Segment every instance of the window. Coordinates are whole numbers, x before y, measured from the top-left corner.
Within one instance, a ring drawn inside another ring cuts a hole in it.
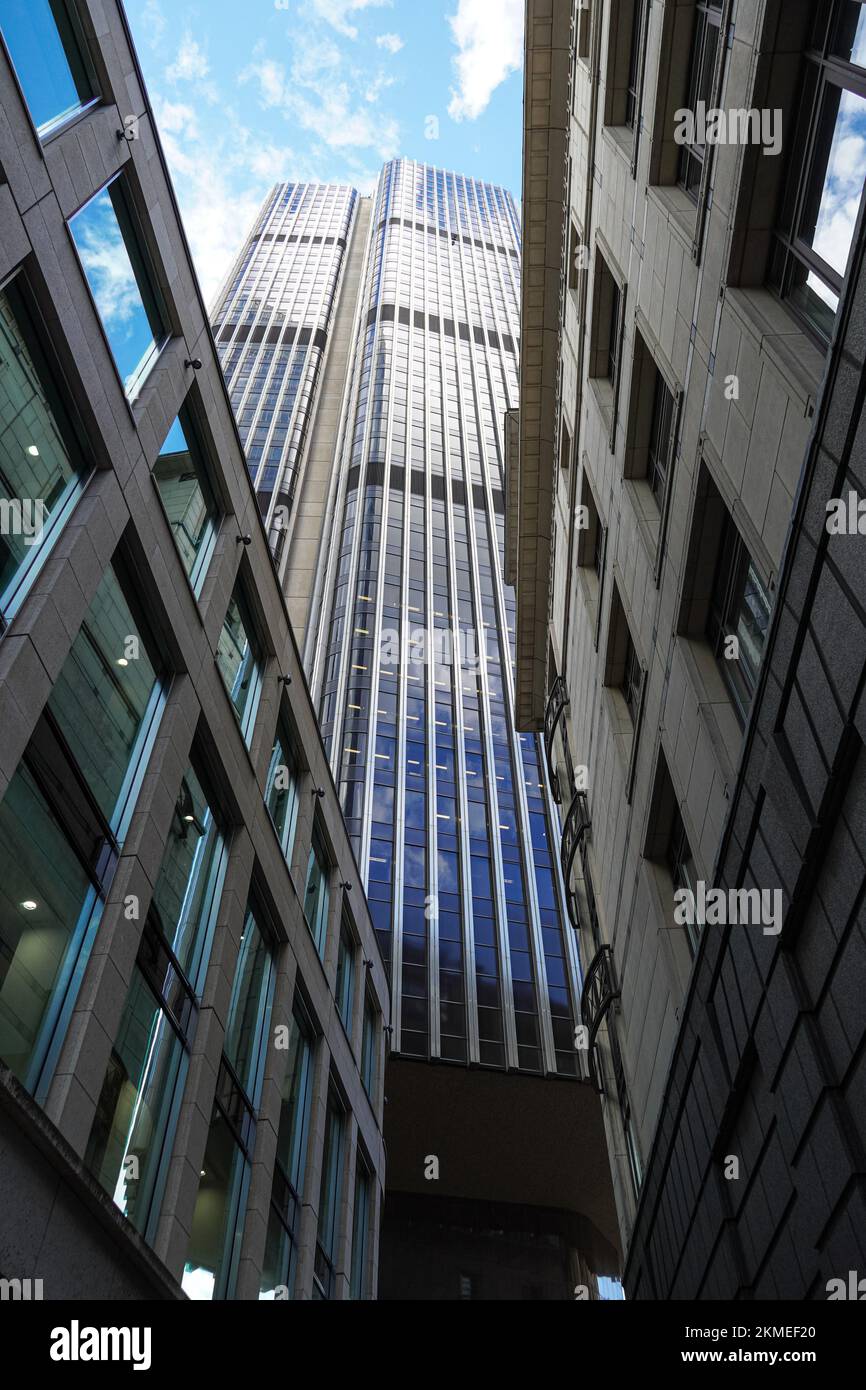
[[[578,566],[592,568],[600,584],[603,577],[604,553],[604,528],[597,508],[585,465],[584,465],[581,490],[581,508],[578,541]]]
[[[265,1302],[292,1297],[297,1256],[297,1247],[306,1165],[312,1086],[313,1031],[301,1006],[296,1004],[293,1018],[291,1048],[283,1087],[270,1213],[259,1298]]]
[[[590,37],[592,17],[591,0],[577,0],[578,4],[576,23],[576,56],[584,60],[588,59],[590,50]]]
[[[671,453],[674,400],[661,373],[657,371],[650,434],[647,470],[647,481],[660,509],[663,507]]]
[[[570,465],[572,448],[571,436],[567,424],[563,418],[560,428],[561,432],[560,437],[560,472],[567,472]]]
[[[582,245],[579,231],[575,221],[570,222],[570,235],[568,277],[569,290],[576,292],[580,289],[580,280]]]
[[[129,400],[135,398],[168,336],[166,313],[157,289],[152,268],[146,255],[121,174],[96,195],[70,221],[69,226],[113,356]]]
[[[668,840],[666,858],[673,882],[675,892],[682,890],[690,892],[695,897],[697,879],[694,860],[679,808],[674,804],[670,833]],[[686,927],[692,956],[696,953],[701,925],[688,922]]]
[[[185,408],[175,420],[154,467],[153,475],[185,569],[195,592],[199,592],[212,552],[218,526],[219,510],[189,412]]]
[[[770,597],[752,561],[747,548],[731,518],[726,515],[719,550],[707,629],[707,634],[741,720],[745,723],[757,684],[768,632],[772,605]]]
[[[769,283],[823,343],[830,340],[857,228],[862,218],[864,166],[863,158],[847,159],[846,154],[862,143],[866,129],[866,5],[849,0],[818,0],[803,67],[802,85],[790,134],[785,131],[789,160],[770,268]]]
[[[318,830],[314,828],[313,839],[309,859],[304,901],[304,915],[320,956],[324,959],[328,923],[330,863]]]
[[[614,280],[609,276],[611,284],[610,293],[611,294],[607,361],[606,368],[606,374],[612,386],[616,383],[620,350],[621,316],[621,290]]]
[[[608,1035],[613,1065],[614,1077],[624,1134],[630,1174],[635,1198],[639,1197],[643,1176],[643,1172],[639,1146],[633,1120],[624,1064],[615,1019],[608,1015]]]
[[[335,1265],[339,1237],[344,1148],[345,1112],[335,1093],[330,1091],[328,1101],[319,1208],[319,1220],[314,1279],[314,1299],[325,1300],[333,1297],[336,1279]]]
[[[236,1277],[255,1139],[256,1113],[260,1098],[274,986],[274,971],[271,951],[252,909],[247,910],[231,1000],[214,1105],[192,1225],[182,1286],[190,1299],[203,1301],[232,1297]]]
[[[171,1128],[185,1080],[200,998],[206,973],[226,863],[225,844],[198,775],[191,767],[184,777],[172,822],[168,843],[138,953],[136,966],[101,1092],[87,1150],[86,1163],[139,1233],[150,1239],[154,1236]]]
[[[47,1085],[116,865],[165,698],[153,646],[121,585],[119,561],[106,573],[0,809],[0,1059],[41,1100]]]
[[[625,124],[634,131],[639,122],[640,84],[643,51],[645,12],[646,0],[632,0],[633,11],[625,108]]]
[[[356,948],[354,939],[348,925],[344,922],[341,927],[336,987],[336,1000],[340,1016],[347,1034],[351,1039],[352,1029],[352,1017],[354,1002],[354,983]]]
[[[623,679],[620,687],[633,724],[637,723],[642,676],[640,663],[631,636],[627,633],[626,640],[626,650]]]
[[[245,602],[237,590],[231,599],[218,644],[217,663],[246,741],[250,742],[257,712],[261,687],[261,658],[253,627],[248,615]]]
[[[38,134],[43,138],[79,112],[94,99],[96,87],[74,6],[62,0],[4,0],[0,7],[0,29]]]
[[[362,1081],[369,1098],[374,1101],[377,1075],[378,1025],[379,1015],[368,994],[365,1000],[363,1027],[361,1066]]]
[[[354,1300],[364,1300],[369,1298],[369,1270],[368,1266],[370,1214],[373,1186],[369,1168],[359,1152],[356,1159],[356,1167],[350,1285],[350,1297]]]
[[[596,399],[608,430],[611,453],[615,450],[619,388],[622,366],[622,355],[627,297],[625,287],[611,272],[603,255],[599,252],[597,256],[593,290],[592,327],[589,360],[589,376],[594,381]]]
[[[719,46],[722,0],[697,0],[686,108],[697,114],[700,105],[709,110],[713,105],[713,99],[716,61]],[[680,153],[678,181],[690,198],[697,202],[707,150],[703,143],[698,143],[697,136],[694,141],[683,143]],[[696,127],[700,130],[701,123],[696,121]]]
[[[604,582],[605,538],[604,529],[596,513],[596,523],[594,529],[592,545],[592,558],[591,562],[593,570],[600,585]]]
[[[90,471],[78,447],[76,437],[38,339],[19,276],[0,293],[0,549],[0,632],[9,621],[73,507]]]
[[[280,728],[274,746],[267,781],[266,802],[286,860],[291,863],[297,819],[298,803],[299,767],[293,740]]]
[[[81,771],[99,810],[122,840],[143,769],[135,753],[144,730],[152,729],[165,700],[164,684],[158,677],[153,644],[125,592],[121,568],[115,564],[106,573],[55,685],[47,710]]]

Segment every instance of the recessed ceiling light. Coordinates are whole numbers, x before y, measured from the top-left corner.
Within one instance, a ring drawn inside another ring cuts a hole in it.
[[[31,900],[26,900],[20,903],[21,909],[27,912],[32,912],[36,911],[38,907],[38,902]]]
[[[35,457],[39,457],[39,448],[35,445],[29,446],[27,451],[30,456]]]
[[[122,657],[118,659],[117,664],[120,667],[124,668],[128,667],[129,663],[128,659]]]

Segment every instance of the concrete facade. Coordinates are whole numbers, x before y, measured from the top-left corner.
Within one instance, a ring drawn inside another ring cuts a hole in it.
[[[783,1103],[775,1085],[793,1046],[807,1069],[816,1067],[821,1041],[797,1031],[798,1008],[770,1037],[770,956],[783,976],[792,966],[778,939],[706,926],[694,935],[676,914],[671,843],[683,844],[691,882],[796,890],[796,913],[811,913],[795,861],[837,878],[831,849],[793,840],[747,868],[734,862],[732,845],[746,846],[746,830],[729,831],[756,804],[762,759],[746,730],[778,718],[766,694],[737,703],[740,678],[708,636],[725,546],[749,563],[749,594],[760,614],[759,664],[800,482],[830,353],[768,282],[783,180],[790,179],[807,31],[816,7],[765,0],[727,0],[723,3],[527,0],[526,192],[520,442],[508,488],[508,552],[518,593],[518,727],[548,731],[552,773],[560,790],[564,872],[585,975],[583,1013],[602,1102],[631,1294],[639,1297],[762,1296],[815,1292],[826,1264],[830,1238],[783,1276],[785,1235],[774,1187],[791,1199],[805,1177],[789,1135],[769,1134]],[[692,52],[708,9],[721,37],[709,71],[711,107],[781,110],[785,139],[778,159],[738,142],[711,147],[690,192],[683,185],[675,114],[687,105]],[[731,1049],[756,1066],[765,1088],[748,1109],[757,1129],[743,1141],[741,1185],[719,1179],[719,1156],[738,1153],[733,1107],[743,1099]],[[839,685],[831,675],[797,699],[797,760],[806,756],[805,729],[837,724]],[[718,1231],[751,1222],[763,1192],[773,1219],[760,1250],[745,1238],[740,1263],[715,1254]],[[843,1225],[862,1174],[862,1139],[847,1150],[825,1213]],[[749,1001],[744,1018],[702,1012],[721,975]],[[838,1094],[849,1142],[862,1123],[862,1102]],[[861,1038],[847,1032],[838,1059],[840,1088]],[[823,1094],[816,1078],[804,1124],[822,1127]],[[702,1039],[715,1060],[700,1086],[692,1067]],[[862,980],[862,939],[855,925],[848,940]],[[853,1257],[858,1242],[840,1236],[840,1258]],[[767,1168],[758,1176],[759,1132],[766,1140]],[[838,719],[852,718],[853,685]],[[829,609],[814,609],[814,623],[829,624]],[[664,420],[664,450],[650,430]],[[764,811],[761,833],[778,843]],[[861,618],[851,609],[855,652]],[[797,620],[811,617],[801,596]]]
[[[87,479],[62,529],[54,528],[0,635],[0,800],[7,795],[110,563],[121,555],[163,662],[165,699],[104,888],[98,929],[76,958],[49,1057],[33,1092],[0,1066],[0,1278],[43,1278],[46,1299],[179,1297],[196,1204],[250,892],[268,944],[272,996],[260,1067],[257,1105],[245,1132],[249,1148],[232,1249],[231,1297],[259,1298],[288,1056],[275,1037],[301,1006],[311,1031],[311,1063],[293,1297],[323,1297],[315,1268],[328,1095],[335,1097],[342,1116],[329,1297],[350,1297],[356,1166],[362,1160],[370,1174],[362,1297],[375,1297],[379,1212],[384,1180],[382,1125],[388,986],[270,550],[122,8],[111,0],[88,0],[76,6],[99,98],[48,137],[38,136],[6,50],[0,52],[0,286],[25,286],[42,346],[88,462]],[[145,1242],[120,1215],[84,1160],[183,781],[193,752],[224,826],[226,862],[207,968],[185,1051],[186,1073],[167,1132],[159,1200]],[[119,174],[167,315],[166,340],[134,401],[125,395],[67,221]],[[184,404],[195,416],[220,514],[207,571],[197,592],[189,582],[152,474],[164,441]],[[244,737],[216,659],[229,600],[241,584],[255,635],[260,692],[255,720]],[[279,718],[292,730],[297,756],[297,822],[288,862],[264,801]],[[320,955],[304,917],[304,900],[314,825],[329,889]],[[335,999],[341,924],[354,952],[356,987],[351,1017],[344,1026]],[[367,1091],[360,1069],[365,1004],[376,1018]],[[121,138],[131,116],[136,138]]]

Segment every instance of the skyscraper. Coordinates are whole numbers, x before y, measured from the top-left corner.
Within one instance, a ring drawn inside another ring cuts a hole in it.
[[[514,1158],[504,1130],[490,1135],[489,1170],[499,1143],[511,1150],[495,1180],[482,1162],[471,1182],[465,1157],[456,1152],[450,1178],[425,1179],[421,1158],[437,1158],[435,1111],[468,1141],[481,1113],[492,1119],[517,1078],[559,1077],[574,1084],[553,1096],[522,1090],[508,1109],[518,1130],[536,1104],[550,1112],[548,1139],[586,1110],[587,1155],[599,1137],[597,1102],[584,1081],[576,1027],[580,994],[576,940],[564,926],[560,872],[551,837],[550,797],[538,738],[514,733],[514,594],[503,584],[507,414],[518,398],[520,218],[513,197],[501,188],[401,159],[384,167],[373,200],[356,200],[350,190],[288,185],[274,189],[218,305],[215,328],[264,514],[273,523],[275,502],[284,501],[288,541],[274,534],[283,573],[292,571],[294,496],[304,495],[308,457],[288,442],[314,436],[323,411],[333,412],[330,476],[318,478],[320,533],[318,562],[310,571],[305,659],[350,835],[367,883],[371,912],[392,979],[394,1057],[476,1070],[477,1090],[451,1070],[391,1067],[389,1148],[397,1185],[456,1201],[498,1200],[531,1207],[533,1180]],[[326,383],[331,363],[325,356],[321,397],[295,392],[338,317],[343,319],[345,369]],[[420,1156],[405,1146],[406,1174],[400,1174],[408,1108],[428,1086],[428,1141],[419,1131]],[[583,1211],[593,1207],[587,1191],[556,1197],[556,1183],[546,1188],[546,1206]],[[602,1179],[595,1222],[607,1226],[607,1196]],[[563,1139],[562,1165],[581,1166]],[[617,1260],[607,1244],[608,1273]]]

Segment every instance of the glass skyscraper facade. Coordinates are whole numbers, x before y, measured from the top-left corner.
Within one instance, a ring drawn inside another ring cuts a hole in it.
[[[561,887],[542,752],[537,738],[513,733],[514,597],[503,581],[506,412],[517,404],[521,241],[518,207],[506,190],[402,159],[385,166],[378,182],[363,259],[324,529],[307,665],[348,827],[368,889],[378,939],[390,965],[394,1005],[394,1051],[405,1056],[569,1076],[579,1074],[575,1037],[580,974],[572,935],[564,929]],[[215,316],[217,338],[263,512],[270,519],[280,498],[291,506],[330,321],[341,292],[341,273],[359,200],[349,189],[288,185],[273,190]]]
[[[277,560],[281,560],[287,521],[295,500],[299,463],[305,446],[343,270],[348,236],[358,201],[356,191],[344,186],[286,184],[277,186],[268,198],[221,295],[214,322],[219,354],[263,516],[268,524]]]

